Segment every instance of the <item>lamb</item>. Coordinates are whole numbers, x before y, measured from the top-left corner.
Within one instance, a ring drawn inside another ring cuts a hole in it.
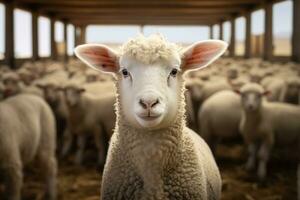
[[[42,89],[43,93],[43,95],[45,99],[51,108],[54,114],[56,121],[57,142],[57,152],[61,152],[62,148],[63,136],[66,128],[68,116],[68,111],[64,95],[61,87],[57,81],[56,79],[44,79],[39,82],[35,83],[39,86],[38,87]]]
[[[106,151],[106,145],[108,142],[108,140],[112,134],[113,129],[115,120],[114,107],[115,98],[115,94],[110,92],[102,93],[101,96],[95,96],[85,91],[85,89],[79,85],[74,82],[69,82],[65,87],[65,95],[69,116],[67,122],[67,128],[65,133],[64,146],[62,151],[63,157],[67,154],[71,146],[74,133],[77,137],[77,141],[78,149],[76,155],[76,164],[82,164],[85,147],[88,134],[85,132],[91,133],[94,138],[95,143],[98,150],[98,166],[102,168],[104,166]]]
[[[222,91],[213,95],[204,102],[201,109],[198,114],[198,123],[200,126],[200,130],[199,132],[211,148],[212,152],[215,153],[216,146],[218,142],[222,139],[231,139],[238,138],[240,134],[239,131],[239,125],[241,117],[242,107],[241,109],[240,97],[235,92],[231,91]]]
[[[43,97],[43,94],[41,90],[37,87],[33,85],[27,86],[24,85],[20,80],[20,78],[18,74],[14,72],[10,72],[5,74],[4,74],[2,78],[4,86],[5,86],[5,90],[4,94],[5,98],[21,93],[33,94],[39,96],[39,97]]]
[[[300,103],[300,81],[299,77],[290,77],[286,82],[286,86],[283,91],[283,93],[281,97],[281,101],[284,102],[299,105]]]
[[[40,98],[33,95],[25,94],[21,94],[9,98],[0,102],[0,173],[4,175],[6,189],[5,193],[6,199],[13,200],[21,200],[21,191],[23,179],[23,167],[24,167],[36,158],[43,169],[43,174],[46,184],[46,197],[51,200],[56,200],[56,181],[57,165],[55,156],[56,140],[55,123],[53,115],[48,105]]]
[[[267,172],[266,167],[273,147],[277,147],[290,149],[295,148],[295,152],[299,152],[300,148],[300,125],[299,121],[300,117],[300,108],[297,106],[281,103],[269,102],[265,101],[264,97],[268,92],[263,89],[260,85],[252,83],[254,84],[248,84],[242,87],[240,91],[243,110],[242,118],[240,124],[240,130],[248,147],[249,155],[246,166],[248,170],[254,169],[256,161],[256,156],[258,156],[258,176],[260,180],[264,180]],[[300,199],[300,158],[298,158],[298,199]]]
[[[136,38],[132,39],[124,45],[120,54],[104,45],[91,44],[78,46],[75,50],[76,55],[87,64],[94,69],[114,74],[116,76],[117,98],[116,108],[117,120],[114,133],[111,139],[108,155],[103,174],[102,191],[102,199],[141,199],[145,200],[152,199],[220,199],[221,193],[221,180],[219,171],[209,147],[196,133],[186,127],[185,121],[184,84],[182,74],[186,71],[203,68],[223,54],[227,46],[224,42],[211,40],[199,42],[189,47],[184,51],[179,51],[175,44],[170,43],[160,35],[153,35],[147,38],[141,35]]]
[[[282,78],[276,77],[268,77],[264,79],[263,79],[261,83],[261,84],[266,90],[270,92],[271,93],[267,96],[267,100],[270,101],[283,102],[283,100],[285,93],[286,83]]]
[[[207,81],[205,82],[201,80],[197,79],[192,80],[188,80],[186,86],[188,90],[188,92],[190,96],[191,101],[189,103],[193,104],[191,105],[188,104],[188,108],[193,108],[193,111],[197,111],[200,110],[202,104],[211,96],[216,93],[220,91],[227,90],[232,90],[232,86],[231,83],[224,79],[216,78],[216,80]],[[195,123],[191,122],[192,126],[196,128],[195,130],[199,129],[198,128],[197,119],[197,113],[194,112],[194,113],[190,111],[191,109],[188,110],[188,115],[189,119],[193,120],[194,118]]]
[[[4,96],[5,94],[4,95],[5,90],[5,86],[0,82],[0,102],[3,98],[4,100]]]

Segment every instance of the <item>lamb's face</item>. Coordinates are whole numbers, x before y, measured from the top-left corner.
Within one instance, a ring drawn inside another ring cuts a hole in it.
[[[6,78],[8,79],[3,80],[3,82],[5,89],[5,93],[4,91],[5,95],[3,96],[8,97],[14,95],[18,93],[19,93],[20,89],[20,84],[19,80],[14,79],[10,78]]]
[[[74,106],[78,105],[79,102],[81,98],[82,92],[84,92],[84,89],[72,87],[67,87],[64,89],[66,102],[69,106]]]
[[[45,99],[46,97],[47,102],[52,103],[56,102],[58,100],[59,96],[60,88],[54,85],[50,84],[49,85],[45,85],[43,88]]]
[[[264,90],[260,85],[254,83],[250,83],[243,86],[238,92],[241,96],[241,104],[245,111],[249,112],[253,112],[258,111],[261,107],[264,96],[268,94],[270,92]]]
[[[126,118],[132,125],[144,128],[156,129],[167,126],[173,123],[179,108],[180,104],[183,104],[182,93],[183,82],[181,76],[183,72],[204,68],[224,53],[228,45],[221,41],[211,40],[198,42],[190,46],[182,51],[177,48],[176,45],[169,42],[162,36],[156,34],[148,37],[140,36],[129,41],[123,45],[122,52],[118,53],[104,45],[91,44],[78,46],[75,50],[75,54],[88,65],[94,69],[117,75],[118,79],[120,103],[121,108],[119,109]]]
[[[291,82],[293,83],[288,83],[287,86],[287,96],[292,97],[298,96],[299,95],[300,87],[299,83],[297,82]]]
[[[262,100],[262,97],[263,95],[257,92],[253,92],[249,91],[250,92],[245,92],[241,94],[242,102],[242,106],[243,106],[245,110],[250,111],[256,111],[260,108]]]
[[[178,110],[181,94],[182,80],[180,70],[180,56],[177,54],[165,61],[158,61],[152,64],[144,64],[128,56],[121,57],[120,62],[119,82],[122,110],[124,115],[131,124],[137,127],[154,128],[160,128],[168,126],[173,122]]]

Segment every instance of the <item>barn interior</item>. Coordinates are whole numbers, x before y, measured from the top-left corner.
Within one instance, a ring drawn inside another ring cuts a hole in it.
[[[275,146],[268,157],[267,174],[264,181],[259,180],[256,172],[247,170],[246,163],[249,159],[248,144],[241,128],[245,111],[240,97],[243,86],[253,83],[259,85],[268,93],[264,98],[267,103],[283,104],[293,110],[296,114],[289,117],[290,113],[275,115],[284,119],[285,127],[299,128],[297,140],[300,140],[300,96],[300,0],[122,0],[0,0],[0,113],[4,113],[5,101],[24,93],[37,96],[47,103],[55,119],[57,172],[57,200],[93,200],[100,199],[103,165],[98,154],[106,154],[115,123],[114,106],[116,90],[114,86],[115,77],[90,69],[74,55],[74,48],[79,45],[90,43],[102,43],[118,51],[120,46],[129,39],[139,34],[147,36],[153,33],[161,33],[172,42],[178,43],[181,47],[186,47],[200,40],[222,40],[228,43],[228,48],[222,57],[203,70],[195,71],[185,74],[186,83],[187,125],[202,137],[211,147],[222,177],[222,200],[262,200],[297,199],[297,187],[300,193],[300,176],[299,145],[287,145],[277,148],[278,135],[274,136]],[[99,138],[94,138],[93,127],[85,129],[83,110],[77,110],[70,106],[72,99],[68,99],[68,89],[78,90],[79,100],[86,94],[102,97],[102,108],[98,107],[101,116],[97,122],[104,127]],[[46,199],[43,178],[43,169],[34,161],[21,167],[24,174],[21,198],[27,200],[37,200]],[[5,198],[9,187],[5,185],[5,172],[1,170],[2,165],[10,154],[3,157],[1,151],[5,153],[0,144],[0,199]],[[1,117],[9,119],[9,114],[0,116],[0,137],[6,137],[6,125]],[[231,99],[221,98],[224,91],[229,91],[238,98],[238,102],[228,103]],[[203,119],[214,114],[220,118],[213,118],[210,132]],[[279,132],[286,138],[290,137],[288,130]],[[84,146],[80,134],[85,134]],[[112,97],[109,103],[103,99]],[[83,130],[79,133],[74,125]]]

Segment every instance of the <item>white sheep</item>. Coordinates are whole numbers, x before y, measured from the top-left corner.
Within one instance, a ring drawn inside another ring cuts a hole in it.
[[[258,178],[263,181],[266,176],[266,168],[272,149],[277,147],[291,149],[295,148],[298,153],[300,149],[300,107],[283,103],[268,102],[263,98],[268,92],[263,89],[260,85],[253,83],[252,84],[248,84],[242,87],[240,91],[243,110],[242,118],[240,124],[240,130],[248,147],[249,155],[246,167],[250,170],[254,169],[256,162],[256,156],[258,156]],[[300,199],[300,158],[298,161],[298,199]]]
[[[285,96],[286,83],[282,78],[278,77],[267,77],[261,81],[261,85],[265,88],[265,90],[269,91],[271,93],[267,96],[267,100],[270,101],[283,102],[284,94]]]
[[[242,107],[241,109],[240,97],[235,92],[231,91],[221,91],[208,98],[203,104],[201,109],[198,114],[198,123],[200,126],[200,130],[199,132],[211,148],[213,153],[215,153],[216,146],[218,142],[223,139],[231,139],[238,138],[240,134],[239,133],[239,125],[241,117]]]
[[[177,47],[173,44],[168,42],[160,35],[153,35],[147,38],[141,35],[131,40],[124,45],[120,54],[115,52],[107,46],[92,44],[79,46],[75,50],[76,55],[92,68],[115,74],[117,79],[116,84],[118,96],[116,105],[117,119],[115,130],[111,139],[108,156],[103,175],[102,190],[102,199],[158,199],[220,199],[221,193],[221,180],[218,168],[209,147],[197,134],[186,127],[185,120],[184,83],[182,75],[185,71],[194,70],[205,67],[222,54],[225,50],[227,45],[221,41],[205,41],[196,43],[180,53]]]
[[[9,72],[5,74],[4,74],[2,78],[3,83],[5,87],[5,93],[4,91],[5,97],[6,98],[12,96],[13,96],[20,93],[33,94],[43,98],[43,92],[37,87],[33,85],[25,86],[21,80],[18,74],[14,72]]]
[[[78,146],[75,163],[82,164],[84,151],[89,133],[94,137],[94,141],[98,150],[98,166],[103,167],[105,162],[106,148],[108,140],[112,134],[114,126],[115,120],[114,106],[115,100],[115,94],[110,91],[106,92],[101,92],[101,90],[97,90],[102,96],[95,96],[90,93],[86,92],[84,88],[74,82],[70,82],[64,87],[65,93],[65,97],[67,105],[68,111],[67,129],[64,135],[64,146],[62,151],[63,157],[67,154],[71,146],[73,139],[74,133],[77,137],[77,146]]]
[[[23,180],[23,167],[24,167],[35,159],[37,159],[42,169],[42,174],[44,177],[46,185],[46,196],[51,200],[56,200],[56,179],[57,167],[55,155],[56,141],[55,123],[53,115],[48,105],[40,98],[33,95],[21,94],[9,98],[0,102],[0,171],[4,176],[6,189],[5,193],[6,199],[13,200],[21,200],[21,191]]]
[[[54,114],[56,121],[57,143],[57,149],[60,153],[62,149],[63,135],[65,131],[67,123],[68,115],[68,110],[63,92],[62,87],[57,79],[51,78],[48,77],[47,79],[43,79],[38,82],[34,83],[43,91],[44,100],[45,99],[51,108]]]
[[[300,103],[300,78],[298,77],[289,77],[286,82],[286,86],[283,91],[283,93],[281,97],[281,101],[284,102],[299,105]]]

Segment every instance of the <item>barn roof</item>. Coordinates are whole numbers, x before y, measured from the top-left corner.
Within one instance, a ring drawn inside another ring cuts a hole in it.
[[[149,24],[156,25],[209,25],[218,23],[240,15],[250,10],[257,8],[270,1],[266,0],[14,0],[17,6],[37,11],[42,14],[49,15],[58,19],[64,20],[77,25],[98,24],[134,24],[145,25]]]

